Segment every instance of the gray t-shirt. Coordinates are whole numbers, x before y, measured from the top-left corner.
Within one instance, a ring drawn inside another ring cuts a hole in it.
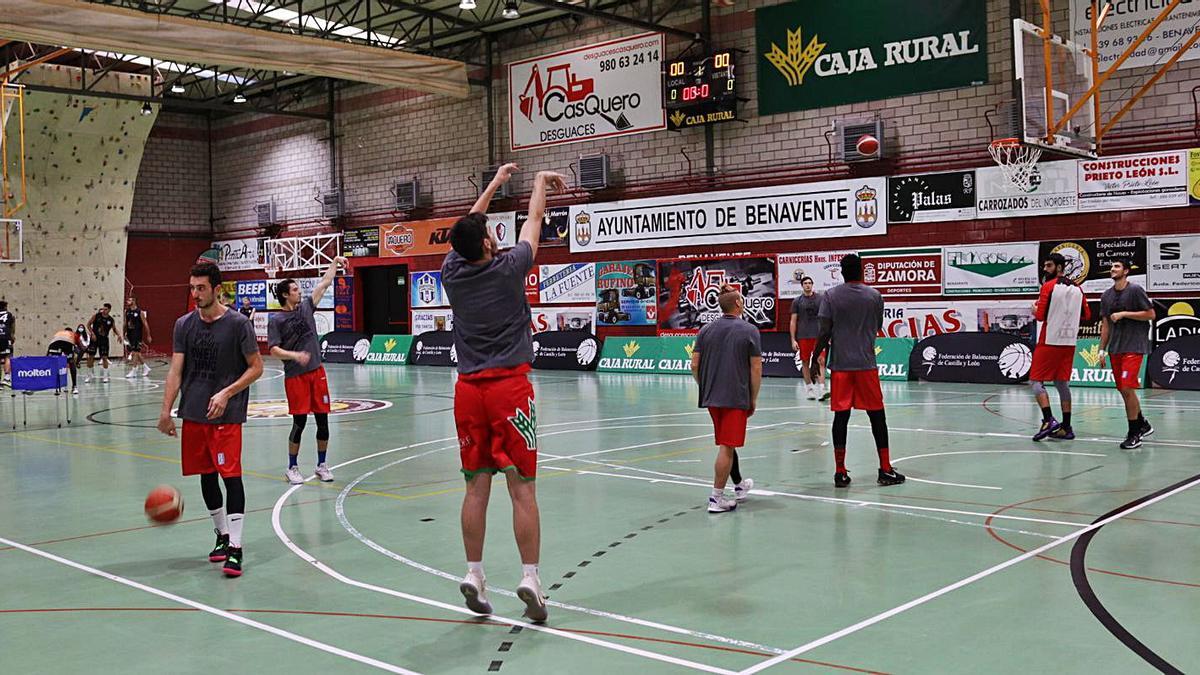
[[[235,311],[227,311],[216,321],[209,323],[204,321],[197,310],[180,317],[175,323],[173,337],[173,351],[184,355],[179,416],[187,421],[210,424],[240,424],[246,422],[249,393],[248,388],[229,399],[223,416],[212,420],[207,419],[207,410],[211,397],[240,378],[248,367],[248,357],[259,352],[252,325],[245,317]]]
[[[1101,303],[1101,313],[1104,321],[1108,322],[1110,334],[1107,350],[1111,354],[1127,353],[1150,354],[1150,341],[1149,336],[1150,322],[1125,318],[1113,324],[1110,320],[1111,314],[1118,312],[1144,311],[1152,308],[1152,304],[1145,290],[1137,284],[1129,283],[1124,290],[1118,291],[1115,287],[1111,287],[1102,294]]]
[[[824,292],[818,315],[820,319],[829,319],[833,323],[828,368],[832,371],[859,371],[876,369],[875,344],[878,331],[882,328],[884,301],[881,295],[876,289],[861,283],[844,283]]]
[[[751,402],[750,379],[750,357],[761,356],[761,338],[757,328],[740,318],[725,314],[721,318],[706,325],[699,332],[695,342],[694,351],[700,354],[699,381],[699,407],[707,407],[749,409]]]
[[[269,314],[268,329],[268,348],[278,346],[287,351],[301,351],[309,353],[309,359],[305,366],[294,360],[284,361],[285,378],[295,377],[314,370],[321,366],[320,350],[314,317],[315,309],[311,296],[303,299],[295,311],[276,311]]]
[[[442,268],[442,281],[453,311],[453,333],[459,374],[469,374],[493,368],[511,368],[530,363],[533,358],[530,309],[525,293],[525,278],[533,263],[533,250],[527,242],[520,242],[513,248],[499,254],[486,265],[473,265],[453,250],[446,256]]]
[[[814,292],[812,296],[806,296],[802,294],[794,299],[791,310],[792,314],[797,316],[797,322],[795,335],[796,339],[819,337],[819,324],[818,315],[823,292]]]

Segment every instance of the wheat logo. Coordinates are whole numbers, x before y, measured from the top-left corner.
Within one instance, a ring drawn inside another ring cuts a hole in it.
[[[390,353],[396,346],[399,343],[393,338],[388,338],[384,343],[385,351]]]
[[[779,70],[791,87],[801,85],[806,74],[812,67],[827,45],[819,42],[819,36],[814,34],[806,47],[802,47],[802,28],[798,27],[795,31],[787,30],[787,53],[783,52],[775,43],[771,43],[771,51],[765,55],[766,59]]]
[[[681,127],[685,117],[682,111],[676,110],[670,117],[671,122],[677,127]]]
[[[517,407],[513,416],[507,418],[508,420],[518,432],[526,443],[528,450],[536,450],[537,444],[536,432],[537,430],[537,423],[535,403],[532,399],[528,399],[529,414]]]
[[[631,341],[623,346],[623,350],[626,358],[632,358],[635,353],[640,349],[640,345],[635,341]]]
[[[1097,367],[1101,359],[1099,346],[1098,344],[1094,344],[1080,352],[1081,357],[1089,367],[1093,368]]]
[[[684,346],[684,348],[690,360],[692,358],[695,346],[695,342],[694,341]]]

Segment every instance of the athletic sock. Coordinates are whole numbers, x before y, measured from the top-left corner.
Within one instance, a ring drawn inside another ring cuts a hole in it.
[[[223,507],[218,509],[209,511],[215,527],[219,534],[228,534],[228,529],[226,517],[225,508]]]
[[[318,464],[323,466],[326,462],[326,458],[327,452],[328,451],[318,450]]]
[[[526,564],[522,563],[522,573],[523,577],[531,577],[538,580],[538,564]]]
[[[228,514],[228,532],[230,539],[230,546],[234,548],[242,548],[242,534],[244,514],[240,513]]]
[[[834,448],[834,454],[837,473],[845,473],[846,469],[844,463],[846,452],[846,448]]]
[[[1067,411],[1063,411],[1063,418],[1062,425],[1069,428],[1071,425],[1071,412]]]
[[[711,492],[711,496],[716,499],[724,499],[725,495],[724,489],[720,488],[713,487]]]
[[[1138,422],[1144,425],[1146,421],[1142,413],[1140,411],[1137,418]]]
[[[1051,407],[1047,406],[1041,408],[1042,413],[1043,417],[1043,422],[1050,422],[1053,418],[1053,413]]]
[[[288,468],[291,468],[297,466],[298,455],[289,454],[289,461]]]
[[[477,573],[480,577],[484,577],[483,566],[482,561],[472,562],[468,560],[468,569],[469,573]]]
[[[1137,418],[1132,420],[1127,420],[1128,428],[1129,433],[1133,434],[1139,432],[1141,428],[1142,424]]]
[[[892,467],[890,463],[890,453],[888,448],[885,447],[877,449],[879,460],[880,469],[885,472],[892,472]]]

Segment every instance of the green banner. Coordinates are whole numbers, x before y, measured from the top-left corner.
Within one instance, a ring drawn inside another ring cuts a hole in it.
[[[663,350],[661,339],[656,337],[611,337],[604,340],[600,361],[597,370],[601,372],[621,372],[654,373],[658,372],[658,363]]]
[[[1102,387],[1115,388],[1115,381],[1110,359],[1105,359],[1104,368],[1099,365],[1099,339],[1078,339],[1072,369],[1071,386],[1088,387]],[[1145,374],[1148,357],[1143,361],[1139,376],[1139,382],[1145,385]]]
[[[843,0],[839,2],[794,2],[756,10],[758,113],[765,115],[881,99],[920,92],[984,84],[987,80],[987,13],[985,0]]]
[[[408,355],[413,336],[409,335],[376,335],[372,338],[366,364],[375,364],[407,365]]]
[[[657,372],[664,374],[684,374],[691,375],[691,357],[695,342],[695,336],[679,336],[677,337],[665,337],[659,338],[661,345],[661,350],[658,361]]]
[[[906,381],[908,377],[908,364],[910,354],[917,340],[910,338],[877,338],[875,350],[880,381]]]

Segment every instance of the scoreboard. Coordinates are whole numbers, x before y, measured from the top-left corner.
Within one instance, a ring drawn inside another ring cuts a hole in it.
[[[676,60],[664,63],[664,106],[668,112],[668,129],[675,130],[736,119],[736,108],[738,101],[736,91],[735,50],[722,50],[703,57]]]

